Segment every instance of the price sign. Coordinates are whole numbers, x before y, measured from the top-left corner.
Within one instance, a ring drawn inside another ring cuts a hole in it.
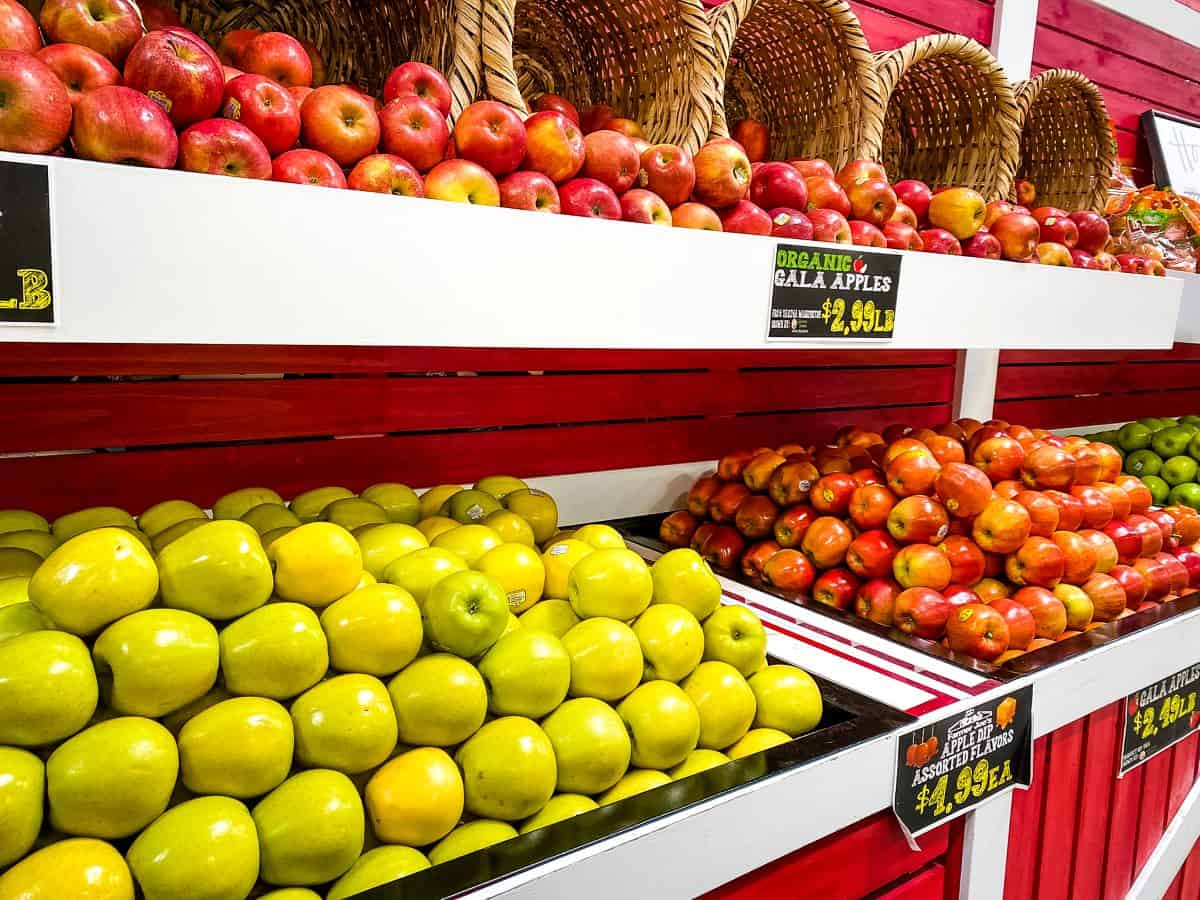
[[[44,163],[0,160],[0,325],[54,325],[56,318],[52,278],[52,247],[49,167]]]
[[[775,254],[769,315],[768,340],[817,338],[822,339],[889,340],[894,331],[901,256],[833,245],[830,249],[779,244]]]
[[[1200,691],[1200,663],[1158,681],[1128,697],[1126,702],[1120,763],[1118,777],[1122,776],[1157,754],[1187,737],[1200,726],[1200,712],[1197,708],[1197,695]]]
[[[914,837],[970,810],[981,802],[1017,786],[1029,786],[1032,768],[1032,686],[1026,686],[902,735],[899,740],[893,801],[893,810],[907,832]]]

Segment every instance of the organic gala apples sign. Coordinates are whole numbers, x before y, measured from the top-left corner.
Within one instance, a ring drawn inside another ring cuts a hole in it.
[[[779,244],[775,255],[769,312],[768,341],[801,338],[846,338],[856,340],[890,340],[894,330],[901,257],[897,254],[871,252],[858,247],[846,250],[832,250]]]

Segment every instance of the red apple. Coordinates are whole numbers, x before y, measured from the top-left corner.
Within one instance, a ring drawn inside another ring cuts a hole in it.
[[[241,57],[251,40],[263,32],[258,29],[234,29],[223,35],[218,44],[216,51],[221,62],[226,65],[242,68]]]
[[[524,125],[517,113],[503,103],[485,100],[472,103],[459,116],[453,132],[455,156],[479,164],[494,176],[505,175],[517,169],[526,154],[527,139]]]
[[[597,104],[592,106],[583,113],[580,124],[585,135],[591,132],[609,128],[609,123],[617,116],[614,107],[604,104]]]
[[[773,533],[773,527],[780,510],[768,497],[756,494],[747,497],[737,506],[734,517],[734,525],[743,535],[752,540],[758,540],[770,537]]]
[[[1115,272],[1121,270],[1121,267],[1115,256],[1107,252],[1100,252],[1095,254],[1090,267]]]
[[[919,228],[921,224],[912,209],[902,202],[898,202],[895,210],[888,221],[902,223],[911,226],[914,230]]]
[[[1145,600],[1160,601],[1171,592],[1170,574],[1166,567],[1156,558],[1140,558],[1134,562],[1133,567],[1144,579],[1146,585]]]
[[[985,661],[993,661],[1009,649],[1010,635],[1006,619],[1001,613],[982,603],[970,603],[954,610],[947,620],[946,631],[949,648],[956,652],[961,652]]]
[[[848,163],[837,173],[836,180],[841,187],[848,192],[851,186],[872,180],[887,180],[886,171],[881,164],[868,160],[858,159]]]
[[[908,179],[896,183],[893,188],[898,199],[911,209],[917,218],[919,225],[928,221],[928,211],[932,196],[931,190],[923,181]]]
[[[449,159],[440,163],[425,176],[425,194],[427,198],[487,206],[500,206],[500,189],[495,179],[488,170],[476,163],[463,159]]]
[[[136,6],[129,0],[47,0],[42,4],[39,19],[41,29],[51,43],[74,43],[83,45],[101,54],[117,67],[121,67],[129,53],[145,32]]]
[[[72,104],[67,90],[51,68],[31,54],[16,50],[0,50],[0,150],[28,153],[49,153],[63,144],[72,125]]]
[[[666,545],[677,548],[688,546],[699,524],[695,516],[686,510],[676,510],[665,517],[660,524],[659,537]]]
[[[765,567],[773,555],[781,549],[774,540],[762,540],[748,546],[740,559],[740,566],[743,576],[752,583],[758,584],[765,581]]]
[[[764,209],[783,207],[801,210],[805,209],[808,203],[808,190],[803,176],[792,166],[784,162],[767,162],[758,167],[752,176],[749,199]]]
[[[266,76],[286,87],[311,85],[313,73],[311,59],[299,41],[281,32],[266,32],[252,36],[233,63],[246,72]]]
[[[1036,188],[1034,184],[1026,179],[1017,179],[1014,184],[1014,195],[1018,203],[1027,206],[1032,206],[1036,199]]]
[[[1107,574],[1117,582],[1125,592],[1127,609],[1135,609],[1144,600],[1147,589],[1147,582],[1141,572],[1131,566],[1117,565]]]
[[[1047,589],[1036,586],[1029,586],[1021,589],[1012,597],[1013,601],[1022,606],[1033,615],[1035,637],[1054,641],[1066,630],[1067,618],[1066,609],[1062,601]]]
[[[1037,245],[1035,253],[1038,262],[1042,265],[1065,267],[1073,266],[1070,250],[1063,244],[1051,242],[1042,242]]]
[[[748,200],[741,200],[732,206],[720,210],[719,214],[723,231],[727,232],[760,235],[770,235],[772,228],[772,221],[765,211],[755,204]]]
[[[1042,493],[1056,504],[1059,510],[1059,516],[1058,529],[1062,531],[1075,531],[1082,525],[1083,517],[1083,505],[1077,498],[1060,491],[1050,490]]]
[[[903,452],[891,459],[885,466],[885,474],[888,487],[899,497],[931,493],[941,467],[932,454],[926,449]]]
[[[772,223],[771,235],[775,237],[789,238],[799,240],[812,240],[814,236],[814,229],[811,221],[808,216],[798,210],[784,207],[769,210],[768,215]]]
[[[1095,571],[1106,575],[1119,561],[1119,555],[1115,545],[1110,537],[1101,531],[1094,529],[1083,529],[1077,533],[1086,540],[1095,552],[1096,560]]]
[[[625,193],[620,199],[623,220],[647,224],[663,225],[668,227],[672,226],[672,216],[669,207],[658,195],[645,189],[635,188]]]
[[[1006,558],[1005,573],[1011,582],[1018,585],[1036,585],[1052,589],[1061,581],[1065,572],[1066,560],[1063,552],[1056,543],[1048,538],[1031,536],[1013,553]]]
[[[347,188],[347,182],[341,167],[327,155],[318,151],[309,149],[294,149],[284,153],[274,159],[272,167],[272,180],[281,182],[335,188]]]
[[[885,223],[882,230],[887,246],[892,249],[920,251],[924,249],[924,242],[917,230],[912,225],[897,221],[893,219]]]
[[[525,121],[526,139],[526,154],[523,167],[546,174],[557,184],[574,177],[584,165],[585,145],[583,134],[575,123],[559,112],[548,110],[533,114]]]
[[[953,583],[941,592],[946,600],[955,608],[972,603],[981,603],[983,602],[977,593],[970,588],[962,584]]]
[[[840,519],[830,516],[822,516],[814,520],[808,527],[801,542],[801,549],[819,569],[829,569],[841,565],[852,540],[852,532]]]
[[[185,171],[265,180],[272,176],[272,167],[270,155],[260,139],[245,126],[228,119],[208,119],[190,126],[179,137],[179,167]]]
[[[814,177],[826,177],[833,179],[835,175],[833,168],[826,160],[817,158],[805,159],[792,158],[786,161],[795,168],[806,179]]]
[[[855,600],[855,612],[860,617],[887,627],[892,626],[895,602],[902,589],[892,578],[884,577],[871,579],[862,583],[859,588]]]
[[[817,176],[806,179],[806,187],[808,191],[808,202],[806,211],[810,212],[817,209],[824,209],[836,211],[844,217],[848,217],[852,214],[849,200],[844,190],[832,177]]]
[[[1020,475],[1025,457],[1025,452],[1020,443],[1014,439],[1006,436],[999,436],[985,439],[977,445],[972,453],[972,463],[976,466],[995,484],[1005,480],[1015,479]]]
[[[1102,269],[1104,266],[1096,264],[1093,256],[1085,251],[1073,247],[1070,252],[1073,267],[1093,269]]]
[[[862,533],[852,541],[846,552],[845,559],[846,566],[857,575],[865,579],[886,577],[892,574],[893,561],[899,550],[899,545],[887,532],[880,529],[873,529]]]
[[[1070,491],[1071,495],[1077,498],[1083,505],[1083,516],[1082,523],[1085,528],[1094,529],[1101,529],[1114,518],[1114,510],[1112,502],[1106,493],[1091,485],[1074,485]]]
[[[852,243],[856,245],[879,248],[887,247],[887,242],[883,233],[874,225],[867,222],[855,219],[848,223],[851,233]]]
[[[42,47],[42,39],[37,22],[29,11],[15,0],[0,0],[0,50],[20,51],[35,55]]]
[[[973,540],[963,535],[947,535],[937,548],[946,556],[951,565],[951,579],[953,583],[973,585],[984,576],[985,560],[983,552]]]
[[[743,146],[749,161],[754,162],[762,162],[768,158],[770,145],[769,130],[767,125],[754,119],[745,119],[735,122],[731,130],[731,138]],[[772,205],[785,205],[777,203]]]
[[[937,253],[962,256],[962,248],[959,242],[950,232],[940,228],[928,228],[918,232],[924,244],[925,252]]]
[[[627,137],[636,142],[643,139],[643,132],[640,125],[632,119],[620,117],[609,119],[604,129],[615,131]],[[646,147],[638,147],[639,157],[641,152]]]
[[[991,226],[1001,217],[1005,215],[1010,214],[1014,211],[1014,205],[1000,199],[987,204],[983,227],[990,230]]]
[[[66,87],[72,107],[86,91],[106,85],[122,84],[121,74],[107,58],[93,50],[78,44],[51,44],[36,53],[37,58],[48,66]]]
[[[559,187],[559,194],[562,212],[567,215],[618,220],[623,216],[620,202],[612,188],[597,179],[589,178],[577,178],[567,182]]]
[[[991,259],[1000,259],[1002,254],[1001,245],[997,238],[984,228],[962,243],[963,255],[971,257]]]
[[[383,94],[385,106],[400,97],[415,96],[433,105],[440,113],[443,118],[450,114],[452,95],[448,82],[438,70],[424,63],[409,60],[393,69],[384,83]]]
[[[764,576],[769,583],[780,590],[804,594],[809,592],[816,580],[816,570],[809,558],[798,550],[785,548],[773,554],[764,566]]]
[[[1029,536],[1031,525],[1030,517],[1026,509],[1016,501],[996,499],[989,502],[982,512],[975,519],[972,526],[972,537],[982,550],[991,553],[1004,554],[1016,552]]]
[[[383,151],[403,158],[420,172],[427,172],[444,159],[450,136],[449,129],[444,116],[435,105],[414,94],[405,94],[387,103],[379,113],[380,144]]]
[[[1058,219],[1063,218],[1069,218],[1068,212],[1058,207],[1048,206],[1041,206],[1032,209],[1031,215],[1038,221],[1040,225],[1050,218]]]
[[[124,84],[146,94],[162,106],[177,129],[190,124],[214,116],[221,105],[224,88],[224,78],[221,64],[215,53],[198,37],[180,29],[153,31],[141,38],[129,53],[124,68]]]
[[[726,525],[716,525],[705,540],[699,552],[712,566],[724,570],[730,570],[734,568],[745,550],[745,540],[733,527]]]
[[[1032,613],[1023,605],[1011,598],[1006,597],[994,600],[989,604],[990,608],[1003,616],[1009,629],[1010,640],[1009,644],[1012,649],[1026,650],[1035,637],[1035,621]]]
[[[134,162],[152,168],[172,168],[178,157],[178,139],[169,119],[161,107],[144,94],[125,86],[109,85],[87,92],[76,106],[71,130],[73,147],[79,157],[104,162]],[[0,63],[0,79],[4,67]]]
[[[947,556],[935,547],[928,544],[911,544],[900,548],[893,561],[893,575],[899,584],[906,588],[923,587],[941,591],[951,583],[951,567]]]
[[[896,209],[897,197],[889,184],[884,179],[870,179],[852,183],[849,187],[845,187],[847,198],[850,203],[852,217],[880,227],[891,218]]]
[[[1098,621],[1110,621],[1117,618],[1127,607],[1127,595],[1119,582],[1109,575],[1096,573],[1081,586],[1093,603],[1093,620]]]
[[[1188,573],[1188,587],[1194,587],[1200,584],[1200,554],[1193,550],[1185,548],[1181,548],[1174,553],[1176,559],[1183,564]]]
[[[888,515],[887,528],[892,537],[903,544],[936,543],[945,538],[948,532],[949,522],[946,510],[942,504],[925,495],[912,495],[899,500],[893,507]]]
[[[887,525],[888,517],[896,502],[896,498],[888,488],[881,484],[869,483],[858,485],[851,495],[848,513],[852,521],[861,529],[877,529]]]
[[[679,228],[688,228],[697,230],[722,231],[722,227],[720,218],[715,211],[706,205],[694,202],[686,202],[672,209],[672,226]]]
[[[1000,243],[1002,254],[1005,259],[1016,261],[1027,261],[1034,257],[1040,237],[1040,227],[1037,221],[1030,216],[1014,212],[1000,216],[990,227],[990,231]]]
[[[295,147],[301,128],[299,106],[289,92],[277,83],[263,76],[245,73],[226,83],[221,114],[226,118],[240,122],[257,135],[273,156]]]
[[[1110,237],[1110,229],[1106,219],[1091,210],[1081,210],[1071,213],[1070,217],[1077,227],[1078,236],[1076,246],[1081,250],[1094,254],[1101,252],[1107,244]]]
[[[810,207],[807,215],[813,227],[813,240],[841,244],[852,244],[853,238],[849,224],[842,214],[832,209],[814,209]]]
[[[696,173],[692,158],[684,149],[672,144],[656,144],[643,151],[640,156],[640,170],[638,174],[638,184],[658,194],[672,208],[686,202],[695,187]]]
[[[1078,228],[1075,222],[1060,211],[1049,208],[1040,208],[1034,211],[1034,218],[1040,222],[1040,242],[1061,244],[1069,249],[1075,246],[1078,240]]]
[[[552,110],[561,113],[576,124],[580,125],[580,117],[576,107],[562,96],[555,94],[546,93],[541,95],[534,101],[533,108],[536,111]]]
[[[1029,488],[1062,490],[1071,487],[1074,482],[1076,471],[1076,462],[1074,457],[1062,449],[1048,444],[1044,444],[1030,450],[1025,456],[1021,468],[1021,478]]]
[[[148,31],[164,29],[168,27],[182,27],[182,22],[178,14],[171,5],[163,0],[138,0],[138,4],[145,27]]]
[[[362,158],[374,152],[378,146],[381,132],[380,120],[368,98],[356,90],[342,85],[327,85],[315,89],[300,108],[302,142],[307,147],[324,153],[344,167],[351,167]]]
[[[1189,587],[1190,575],[1188,568],[1180,560],[1170,553],[1161,552],[1154,557],[1167,571],[1170,584],[1170,592],[1178,596]]]
[[[424,185],[421,176],[409,162],[395,155],[381,153],[370,155],[359,161],[348,176],[348,188],[355,190],[419,198],[424,196]]]
[[[923,587],[913,587],[902,591],[895,599],[893,614],[894,625],[905,633],[931,640],[937,640],[944,632],[952,610],[951,606],[938,591]]]
[[[854,604],[857,593],[861,585],[860,579],[846,569],[836,568],[819,575],[812,587],[812,600],[840,610],[848,609]]]
[[[706,144],[697,152],[694,158],[696,181],[693,193],[696,200],[718,209],[734,205],[748,195],[751,176],[750,162],[741,146],[734,141],[727,139],[717,139]]]

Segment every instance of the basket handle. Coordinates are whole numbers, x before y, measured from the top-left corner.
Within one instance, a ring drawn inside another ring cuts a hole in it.
[[[509,105],[525,118],[530,114],[530,110],[521,93],[512,62],[513,57],[514,21],[516,0],[483,0],[481,14],[482,32],[481,36],[483,79],[488,95]]]
[[[723,103],[725,65],[715,41],[704,8],[698,0],[678,0],[680,17],[687,34],[693,58],[689,90],[692,108],[687,118],[687,133],[683,140],[684,149],[693,154],[699,150],[708,137],[717,118],[724,126]],[[733,0],[733,2],[748,2],[748,0]]]
[[[450,72],[450,83],[452,98],[450,117],[452,123],[456,121],[461,112],[479,96],[481,84],[480,61],[480,36],[482,13],[480,0],[456,0],[455,8],[453,61]]]

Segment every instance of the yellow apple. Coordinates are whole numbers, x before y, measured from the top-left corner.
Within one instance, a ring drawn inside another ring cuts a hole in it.
[[[190,501],[176,499],[163,501],[148,508],[137,518],[137,525],[148,536],[152,538],[167,528],[186,519],[207,517],[204,510]]]
[[[672,780],[679,780],[694,774],[718,767],[730,761],[729,757],[715,749],[699,748],[690,753],[680,764],[671,769],[669,773]]]
[[[597,798],[597,805],[604,806],[629,797],[670,783],[672,779],[669,775],[662,771],[647,769],[632,769],[610,789]]]
[[[297,516],[286,506],[281,503],[268,502],[260,504],[250,509],[240,517],[240,521],[249,525],[260,535],[282,528],[294,528],[302,524]]]
[[[487,690],[482,677],[470,663],[449,654],[439,653],[418,658],[392,679],[388,686],[397,718],[399,739],[407,744],[447,747],[461,743],[478,730],[486,717],[488,701]]]
[[[510,821],[526,819],[541,809],[555,792],[556,765],[553,747],[548,737],[534,721],[520,716],[509,716],[496,719],[484,725],[458,749],[455,758],[463,773],[466,809],[475,816]]]
[[[544,599],[518,616],[523,628],[544,630],[561,638],[573,627],[581,622],[568,601],[560,599]]]
[[[640,768],[666,769],[679,764],[697,745],[700,736],[701,720],[695,704],[679,686],[660,680],[646,683],[638,687],[616,706],[616,710],[626,724],[631,737],[632,748],[631,763]]]
[[[719,607],[722,593],[720,583],[703,558],[694,550],[687,548],[679,548],[667,552],[650,567],[653,581],[654,602],[680,605],[687,609],[702,623]]]
[[[484,491],[501,501],[507,496],[515,491],[528,489],[527,483],[521,479],[513,476],[503,475],[492,475],[480,479],[473,485],[474,489]]]
[[[752,729],[736,743],[723,752],[732,760],[740,759],[760,751],[789,742],[792,738],[787,734],[774,728],[761,727]]]
[[[43,517],[31,511],[15,509],[0,509],[0,533],[33,530],[49,533],[51,529],[48,521]]]
[[[649,568],[643,559],[635,552],[624,548],[608,548],[596,550],[577,563],[571,570],[568,580],[568,598],[576,612],[583,619],[600,616],[626,621],[637,617],[649,606],[653,595],[653,584]]]
[[[326,900],[341,900],[358,895],[372,888],[390,883],[413,873],[430,867],[430,862],[420,851],[407,846],[379,846],[365,853],[356,861],[349,871],[336,882],[326,895]]]
[[[423,621],[426,635],[432,646],[445,650],[465,658],[472,658],[484,652],[496,642],[505,629],[509,615],[507,601],[503,588],[496,580],[479,572],[465,571],[448,575],[433,586],[423,608]]]
[[[177,737],[182,728],[194,717],[200,713],[226,700],[230,699],[234,696],[222,686],[218,684],[201,697],[162,718],[161,723]]]
[[[595,551],[592,546],[583,542],[567,538],[552,545],[541,555],[546,575],[544,594],[548,598],[568,600],[568,582],[570,573],[575,565]]]
[[[794,737],[812,730],[820,723],[823,713],[823,702],[819,687],[811,676],[802,669],[788,665],[777,664],[768,666],[751,676],[748,683],[756,698],[757,710],[752,727],[776,729]]]
[[[521,824],[520,834],[525,834],[598,808],[596,802],[589,797],[579,794],[555,794],[539,812]]]
[[[254,529],[244,522],[223,520],[203,524],[175,540],[160,552],[158,560],[161,587],[164,605],[217,620],[235,618],[265,604],[271,595],[274,583],[270,561]]]
[[[268,885],[299,886],[321,884],[338,878],[350,869],[361,853],[365,835],[365,821],[362,803],[353,783],[345,774],[325,769],[312,769],[294,775],[261,800],[252,811],[259,837],[261,861],[260,876]]]
[[[29,602],[0,606],[0,643],[19,635],[35,631],[51,629],[53,624],[47,619]]]
[[[462,524],[479,524],[489,515],[502,509],[500,502],[493,496],[484,491],[476,489],[468,489],[454,493],[442,506],[440,513],[449,517]]]
[[[408,591],[422,610],[433,587],[448,575],[467,570],[467,565],[460,556],[445,549],[429,547],[408,553],[395,560],[385,568],[380,580],[400,587]]]
[[[302,493],[293,498],[289,505],[294,514],[304,523],[308,523],[317,521],[325,507],[336,500],[356,497],[354,493],[346,488],[338,486],[327,486],[313,489]]]
[[[505,590],[510,611],[518,614],[528,609],[540,600],[544,589],[546,573],[543,561],[535,549],[519,543],[504,543],[486,552],[476,563],[474,568],[495,578]]]
[[[732,745],[746,734],[755,718],[756,708],[756,697],[742,675],[728,663],[716,661],[702,662],[679,686],[695,705],[700,717],[700,731],[699,746],[708,749],[722,749]]]
[[[257,487],[250,487],[236,490],[220,497],[213,505],[213,519],[239,519],[254,507],[264,503],[283,504],[283,499],[279,494],[269,488]]]
[[[488,686],[489,710],[493,715],[520,715],[537,718],[547,715],[562,703],[568,691],[571,675],[570,657],[559,639],[544,631],[519,628],[501,638],[483,657],[477,668]]]
[[[507,543],[520,543],[532,548],[537,548],[532,527],[525,520],[515,513],[502,509],[493,512],[485,517],[482,523],[494,531]]]
[[[0,747],[0,820],[4,827],[0,831],[0,870],[24,856],[33,846],[42,825],[45,776],[43,763],[38,757],[27,751],[11,747]]]
[[[639,640],[645,662],[644,681],[661,679],[674,682],[682,680],[700,663],[704,649],[704,633],[698,621],[686,608],[675,604],[655,603],[650,606],[637,618],[632,627]]]
[[[637,637],[627,625],[610,618],[594,618],[582,621],[563,636],[562,642],[571,659],[571,678],[569,693],[572,697],[592,697],[615,702],[633,691],[641,680],[644,668],[644,661]]]
[[[0,548],[6,548],[10,547],[27,550],[44,559],[61,543],[55,536],[42,530],[26,530],[0,533]]]
[[[572,537],[590,545],[597,549],[626,549],[626,543],[618,531],[611,526],[603,524],[587,524],[574,531]]]
[[[375,525],[387,524],[391,521],[385,510],[377,504],[359,497],[335,499],[323,508],[318,518],[322,521],[332,522],[352,532],[360,528]]]
[[[705,641],[704,660],[714,660],[729,663],[744,677],[748,677],[766,665],[766,633],[761,621],[753,611],[739,604],[730,604],[719,609],[705,620],[703,626]]]
[[[12,637],[0,644],[0,744],[34,747],[61,741],[83,728],[94,714],[98,700],[98,687],[91,657],[82,641],[72,635],[56,631],[34,631]]]
[[[629,734],[621,717],[605,702],[592,698],[577,698],[565,702],[543,720],[542,726],[554,749],[557,765],[557,791],[596,794],[613,786],[625,773],[629,766],[632,750]]]
[[[1090,597],[1079,587],[1065,583],[1061,583],[1053,588],[1053,593],[1062,603],[1066,611],[1067,629],[1082,630],[1092,621],[1094,614],[1094,604]]]
[[[381,577],[390,563],[411,553],[429,547],[428,541],[420,531],[410,525],[397,523],[376,525],[363,531],[355,536],[361,550],[364,569],[377,579]]]
[[[379,765],[387,759],[397,744],[397,719],[385,684],[372,676],[354,673],[333,677],[314,686],[294,701],[290,710],[294,726],[297,761],[308,768],[328,768],[348,774],[357,774]]]
[[[311,890],[306,888],[283,888],[258,895],[257,900],[323,900],[322,896]]]
[[[364,499],[374,502],[384,509],[390,521],[401,524],[415,525],[419,518],[419,498],[413,490],[404,484],[384,482],[372,485],[365,489],[360,496]]]
[[[116,507],[92,507],[61,516],[52,522],[51,529],[56,538],[63,542],[89,531],[101,528],[116,527],[136,529],[136,522],[128,512]]]
[[[29,602],[28,586],[31,579],[27,577],[11,577],[0,579],[0,610],[5,607]]]
[[[929,204],[927,215],[931,226],[946,230],[962,241],[976,234],[984,224],[986,213],[986,202],[980,194],[968,188],[957,187],[945,190],[934,194]]]
[[[536,542],[541,544],[548,540],[556,533],[558,526],[558,508],[552,496],[540,490],[524,488],[506,493],[502,499],[505,508],[519,515],[528,522],[533,530]]]
[[[348,531],[333,523],[313,521],[291,531],[271,544],[267,553],[275,565],[275,592],[281,598],[319,608],[323,608],[351,591],[358,582],[363,567],[361,551],[353,536]]]
[[[263,795],[281,784],[289,774],[294,752],[294,727],[287,710],[275,701],[258,697],[238,697],[222,701],[196,712],[178,731],[182,783],[193,793],[223,795],[244,799]]]
[[[461,556],[469,567],[474,567],[482,556],[495,547],[501,545],[502,540],[496,533],[486,526],[478,524],[466,524],[447,530],[431,540],[431,546],[448,550]]]
[[[420,520],[414,525],[425,537],[428,541],[432,541],[441,534],[459,527],[459,523],[449,517],[434,515]]]
[[[328,644],[316,614],[306,606],[294,603],[271,603],[236,620],[225,627],[219,634],[221,670],[225,686],[232,694],[259,696],[282,700],[298,695],[321,679],[329,667]]]
[[[328,641],[330,662],[333,668],[345,672],[356,672],[379,676],[390,676],[408,665],[418,655],[423,637],[421,612],[411,594],[402,588],[389,584],[373,584],[354,591],[333,603],[322,612],[320,620]]]
[[[429,851],[429,860],[434,866],[458,858],[518,836],[517,831],[510,823],[486,819],[476,819],[456,828]]]
[[[204,524],[208,524],[211,520],[205,517],[199,518],[187,519],[177,523],[160,532],[151,539],[151,545],[154,552],[159,555],[163,549],[179,538]],[[262,545],[266,546],[265,535]]]
[[[424,846],[442,839],[459,823],[464,807],[464,788],[461,773],[451,757],[441,748],[421,747],[402,754],[388,761],[373,774],[364,793],[369,820],[377,838],[385,843]]]
[[[443,484],[432,487],[421,494],[418,503],[419,519],[425,519],[437,515],[442,506],[455,494],[465,489],[460,485]]]
[[[126,863],[118,851],[105,841],[88,838],[74,838],[51,844],[33,853],[0,875],[0,897],[16,900],[65,900],[70,897],[85,900],[134,900],[133,880]]]

